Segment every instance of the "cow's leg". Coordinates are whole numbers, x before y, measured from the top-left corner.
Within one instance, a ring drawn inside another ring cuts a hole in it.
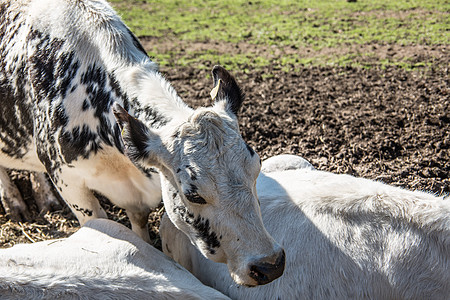
[[[33,196],[35,200],[38,207],[40,213],[61,209],[61,205],[58,199],[53,192],[51,184],[44,173],[38,172],[30,172],[30,180],[32,187]]]
[[[96,155],[91,157],[84,163],[80,162],[77,167],[84,170],[85,174],[86,182],[89,188],[98,192],[108,198],[111,202],[120,207],[125,209],[132,225],[132,230],[148,243],[150,241],[147,226],[150,209],[156,207],[161,201],[161,189],[159,176],[158,172],[146,175],[136,168],[136,166],[125,156],[113,148],[108,148],[100,152]]]
[[[85,185],[76,184],[70,183],[66,186],[62,187],[60,190],[61,195],[77,218],[81,227],[88,221],[92,219],[103,218],[107,218],[106,212],[104,210],[100,205],[97,198],[94,195]],[[78,180],[82,180],[81,178]]]
[[[148,219],[150,211],[151,210],[142,210],[144,211],[136,212],[128,211],[126,212],[132,226],[132,230],[145,241],[149,243],[151,242],[148,230]]]
[[[85,177],[81,176],[79,170],[69,168],[65,166],[54,172],[48,172],[65,202],[66,202],[77,218],[82,227],[88,220],[99,218],[107,218],[106,212],[104,210],[100,205],[98,200],[90,189],[86,185]]]
[[[159,177],[150,179],[136,169],[137,178],[128,172],[122,173],[119,172],[106,174],[102,176],[98,176],[97,180],[90,180],[89,184],[92,189],[98,191],[116,205],[125,209],[130,221],[133,231],[145,241],[150,242],[150,237],[148,231],[148,217],[151,209],[157,206],[161,200],[161,194]],[[144,183],[141,186],[138,182],[140,181]]]
[[[17,187],[11,180],[5,168],[0,167],[0,195],[1,201],[6,213],[10,215],[10,218],[14,221],[19,221],[26,220],[30,219],[31,215],[26,204],[23,199]]]

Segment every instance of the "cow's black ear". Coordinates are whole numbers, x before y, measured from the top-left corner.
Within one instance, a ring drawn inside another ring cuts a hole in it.
[[[137,162],[146,158],[149,156],[151,148],[150,145],[152,138],[152,134],[145,124],[135,118],[129,114],[123,107],[116,103],[114,103],[113,108],[113,112],[116,118],[118,124],[121,130],[121,134],[123,141],[125,145],[125,151],[128,157],[133,161]]]
[[[121,130],[121,134],[125,147],[125,154],[134,162],[145,167],[149,167],[154,166],[158,167],[170,165],[171,160],[171,156],[169,152],[162,141],[160,136],[157,131],[152,130],[143,123],[131,115],[122,107],[119,104],[115,103],[112,107],[114,115]]]
[[[226,70],[220,66],[214,66],[212,71],[213,83],[213,88],[211,92],[211,96],[214,101],[226,101],[227,109],[233,113],[237,116],[239,110],[242,104],[244,99],[244,95],[241,89],[237,84],[235,78]]]

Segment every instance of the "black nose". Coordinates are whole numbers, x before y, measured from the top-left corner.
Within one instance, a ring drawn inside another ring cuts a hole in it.
[[[250,272],[249,276],[255,280],[259,285],[263,285],[269,283],[282,275],[284,271],[285,265],[285,253],[283,249],[282,249],[276,260],[274,264],[262,261],[255,263],[250,266]]]

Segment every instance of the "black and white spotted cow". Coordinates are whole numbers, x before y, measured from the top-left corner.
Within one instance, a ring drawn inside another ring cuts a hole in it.
[[[255,189],[256,180],[261,166],[260,158],[243,140],[239,132],[237,114],[243,99],[241,91],[233,77],[222,67],[213,68],[215,102],[213,106],[194,110],[186,105],[159,72],[155,63],[150,60],[136,38],[123,23],[108,3],[102,0],[0,0],[0,102],[0,163],[3,167],[47,172],[63,197],[82,224],[91,219],[107,217],[91,191],[96,191],[106,196],[115,204],[126,209],[134,231],[148,241],[147,223],[149,210],[160,202],[162,189],[165,207],[173,223],[184,232],[205,256],[217,262],[226,263],[236,283],[252,286],[267,283],[282,275],[284,268],[284,251],[267,232],[263,225]],[[163,176],[151,172],[151,167],[156,167]]]

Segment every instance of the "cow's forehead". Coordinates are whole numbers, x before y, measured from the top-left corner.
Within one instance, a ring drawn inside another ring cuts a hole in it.
[[[193,167],[206,170],[220,168],[224,170],[231,169],[239,169],[248,164],[252,164],[255,153],[254,151],[250,152],[246,144],[238,133],[234,132],[230,132],[230,134],[218,141],[213,141],[193,140],[189,139],[180,144],[181,150],[183,153],[183,162],[189,163]]]
[[[208,181],[220,182],[231,181],[252,181],[255,174],[259,173],[259,158],[256,154],[243,140],[238,129],[237,120],[229,116],[226,112],[218,110],[214,108],[203,108],[193,114],[188,120],[177,128],[173,145],[174,154],[179,156],[179,163],[175,166],[176,170],[183,170],[194,177],[202,178]]]
[[[222,149],[219,155],[205,151],[200,150],[198,153],[194,152],[189,155],[184,155],[181,164],[177,166],[177,170],[184,170],[179,175],[184,174],[184,178],[180,178],[181,180],[186,179],[189,185],[193,184],[200,188],[201,186],[234,185],[243,185],[248,186],[252,185],[259,173],[260,167],[259,158],[255,152],[250,152],[243,140],[239,140],[238,143],[226,149]]]
[[[201,155],[208,158],[224,156],[231,149],[237,150],[241,148],[244,143],[240,134],[236,120],[225,114],[220,115],[212,110],[203,109],[199,112],[196,112],[185,122],[179,125],[174,134],[173,150],[181,152],[185,155],[194,157]]]

